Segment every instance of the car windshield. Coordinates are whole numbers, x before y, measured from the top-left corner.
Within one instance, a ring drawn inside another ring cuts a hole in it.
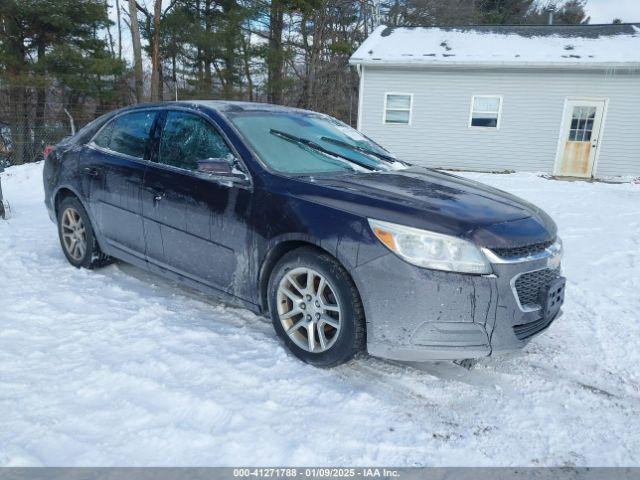
[[[310,112],[257,110],[253,111],[231,112],[226,114],[263,162],[276,171],[293,174],[329,173],[334,172],[395,170],[406,166],[384,149],[351,127],[329,116]]]

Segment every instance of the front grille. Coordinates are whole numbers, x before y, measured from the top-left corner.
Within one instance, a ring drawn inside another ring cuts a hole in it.
[[[515,287],[520,303],[523,307],[539,307],[540,300],[539,299],[541,290],[550,284],[551,281],[559,277],[560,274],[559,269],[544,269],[525,273],[518,277],[515,282]]]
[[[555,239],[547,241],[518,247],[508,248],[502,248],[492,249],[493,252],[500,257],[505,258],[513,258],[528,257],[542,252],[549,247],[555,242]]]

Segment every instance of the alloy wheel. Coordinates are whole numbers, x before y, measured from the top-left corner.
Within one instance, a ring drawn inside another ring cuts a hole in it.
[[[62,229],[62,234],[64,246],[67,252],[74,260],[79,261],[84,258],[87,246],[86,231],[83,221],[78,211],[70,207],[63,212],[61,225]]]
[[[290,339],[298,346],[308,352],[319,353],[329,350],[337,340],[341,326],[341,309],[334,289],[323,275],[309,267],[299,267],[288,271],[280,281],[277,291],[277,305],[278,315],[283,328]]]

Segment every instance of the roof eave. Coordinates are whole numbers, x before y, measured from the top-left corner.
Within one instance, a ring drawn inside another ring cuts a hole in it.
[[[640,68],[640,62],[535,62],[514,61],[502,62],[497,61],[485,62],[461,61],[434,61],[430,62],[418,61],[373,60],[365,59],[352,58],[348,61],[350,65],[397,67],[435,67],[500,68],[550,68],[565,69],[588,70],[598,70],[614,68],[620,68],[636,70]]]

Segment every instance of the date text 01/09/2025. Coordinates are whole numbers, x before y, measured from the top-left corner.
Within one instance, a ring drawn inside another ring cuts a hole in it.
[[[400,472],[394,469],[378,468],[241,468],[233,470],[233,477],[240,478],[246,477],[265,478],[370,478],[396,478],[400,476]]]

